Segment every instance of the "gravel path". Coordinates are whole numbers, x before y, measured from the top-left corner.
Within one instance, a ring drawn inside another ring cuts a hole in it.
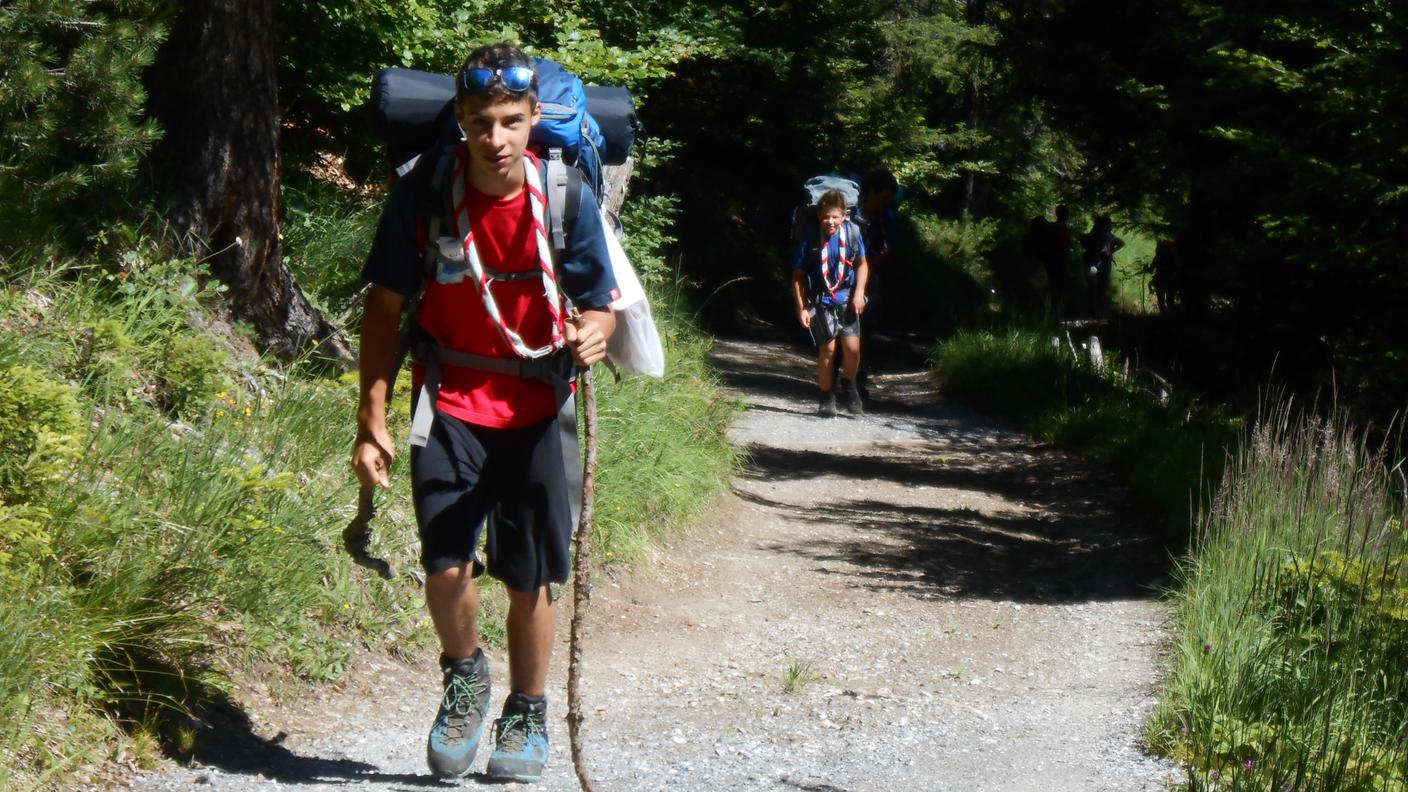
[[[920,370],[878,374],[872,411],[863,419],[815,417],[806,352],[780,343],[720,341],[714,359],[727,380],[752,407],[734,432],[753,460],[709,519],[630,574],[597,583],[584,677],[589,761],[601,790],[925,790],[1077,792],[1164,790],[1177,778],[1172,764],[1142,754],[1137,739],[1153,700],[1167,608],[1147,594],[1159,553],[1138,513],[1107,473],[943,402]],[[433,656],[408,664],[365,656],[343,684],[320,699],[249,708],[251,739],[214,765],[161,771],[132,779],[131,790],[331,790],[350,784],[373,791],[449,788],[425,775],[424,738],[437,701]],[[566,617],[562,618],[550,713],[553,756],[540,790],[576,790],[563,719]],[[494,658],[496,711],[507,669]]]

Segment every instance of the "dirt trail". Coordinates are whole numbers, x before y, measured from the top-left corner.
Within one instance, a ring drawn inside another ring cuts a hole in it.
[[[1137,738],[1152,701],[1167,612],[1146,587],[1158,574],[1158,549],[1146,537],[1152,530],[1109,474],[941,401],[924,372],[898,370],[878,375],[872,413],[861,419],[815,417],[806,352],[781,343],[720,341],[714,357],[726,380],[752,407],[734,432],[753,460],[709,518],[634,572],[596,585],[585,677],[588,756],[602,790],[951,790],[1117,792],[1166,789],[1175,768],[1140,752]],[[132,781],[131,789],[330,790],[351,783],[365,790],[443,788],[424,773],[423,740],[436,704],[434,657],[410,667],[369,657],[328,698],[251,712],[256,740],[216,765],[147,775]],[[553,756],[540,790],[575,790],[563,720],[563,644],[550,695]],[[495,709],[503,694],[504,664],[495,658]]]

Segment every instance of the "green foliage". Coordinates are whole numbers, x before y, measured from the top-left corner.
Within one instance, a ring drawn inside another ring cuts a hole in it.
[[[1194,789],[1329,789],[1371,792],[1403,788],[1408,776],[1401,742],[1408,727],[1408,600],[1402,481],[1396,467],[1339,417],[1328,422],[1297,416],[1288,405],[1269,410],[1243,443],[1202,523],[1202,534],[1182,573],[1173,673],[1147,734],[1153,748],[1190,764]]]
[[[109,216],[126,198],[139,162],[160,135],[155,123],[146,118],[142,71],[151,64],[166,33],[165,23],[170,4],[161,0],[136,0],[115,4],[65,0],[27,0],[8,4],[0,14],[0,254],[27,243],[46,244],[65,233],[84,233],[96,214]]]
[[[1125,242],[1125,246],[1116,254],[1114,267],[1111,274],[1112,300],[1125,313],[1154,313],[1157,309],[1156,301],[1150,289],[1151,265],[1154,256],[1156,240],[1141,228],[1124,226],[1117,222],[1115,232]]]
[[[884,43],[880,70],[862,84],[847,86],[845,117],[847,145],[890,167],[912,194],[935,194],[968,171],[991,173],[997,169],[988,148],[993,136],[975,124],[964,108],[970,83],[982,82],[984,91],[999,78],[986,54],[994,39],[994,31],[984,24],[970,24],[959,4],[930,4],[930,8],[899,14],[876,24]]]
[[[137,384],[136,375],[140,365],[137,347],[122,323],[112,318],[104,318],[94,322],[80,325],[71,365],[65,367],[72,378],[82,382],[85,390],[92,396],[119,404],[128,404],[135,395]]]
[[[70,470],[80,453],[82,423],[72,386],[53,380],[30,368],[20,366],[0,370],[0,502],[14,503],[28,500],[37,492],[57,486]]]
[[[991,219],[970,221],[914,212],[910,217],[919,238],[926,248],[930,261],[935,259],[955,267],[967,274],[976,284],[988,282],[988,255],[993,251],[998,223]]]
[[[534,7],[494,0],[453,1],[449,0],[355,0],[349,3],[326,0],[294,0],[281,6],[280,49],[281,100],[285,116],[300,121],[292,132],[294,160],[309,160],[317,148],[352,152],[349,167],[357,179],[375,174],[375,145],[368,136],[361,116],[370,97],[371,75],[385,66],[401,66],[448,73],[454,71],[474,46],[506,40],[519,43],[532,54],[554,58],[589,82],[627,86],[641,99],[687,59],[722,51],[717,38],[727,32],[719,10],[705,3],[632,4],[628,7],[583,0]],[[638,25],[622,24],[625,17],[647,20]]]
[[[1075,140],[1087,166],[1069,175],[1087,196],[1132,209],[1152,200],[1190,271],[1182,280],[1180,302],[1200,321],[1215,320],[1218,333],[1233,336],[1226,367],[1275,369],[1300,394],[1334,387],[1343,403],[1382,423],[1402,409],[1408,328],[1397,316],[1408,297],[1403,244],[1408,178],[1401,157],[1408,135],[1394,111],[1408,100],[1408,81],[1399,63],[1408,20],[1386,1],[1257,5],[1228,2],[1126,3],[1109,0],[1047,0],[1014,8],[1003,51],[1021,80],[1025,100],[1040,102],[1043,114]]]
[[[226,355],[211,345],[208,338],[196,334],[177,332],[165,339],[165,344],[160,353],[161,365],[155,372],[158,386],[156,397],[158,405],[172,416],[182,416],[201,411],[212,396],[225,387],[226,381],[222,368],[226,361]]]

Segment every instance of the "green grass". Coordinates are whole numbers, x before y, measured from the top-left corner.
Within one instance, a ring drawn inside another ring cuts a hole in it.
[[[1213,505],[1204,518],[1199,543],[1181,574],[1173,670],[1147,736],[1152,747],[1189,765],[1192,789],[1329,789],[1362,792],[1408,789],[1408,554],[1401,461],[1392,460],[1339,418],[1325,422],[1282,407],[1269,411],[1242,444]]]
[[[356,485],[348,467],[356,397],[355,375],[332,380],[249,356],[237,330],[212,319],[221,295],[193,277],[198,265],[138,249],[118,264],[19,269],[0,294],[0,391],[0,414],[26,416],[0,435],[0,482],[14,482],[0,496],[0,789],[24,789],[62,782],[75,766],[158,744],[189,750],[192,737],[186,715],[202,702],[228,693],[233,676],[257,666],[271,683],[315,684],[340,677],[357,646],[409,655],[433,652],[434,638],[413,578],[384,582],[352,563],[340,547],[340,532],[352,515]],[[723,486],[736,460],[722,433],[736,408],[722,397],[705,361],[706,340],[662,300],[671,374],[663,381],[601,375],[602,444],[598,483],[599,551],[609,563],[638,559],[649,542],[698,513]],[[404,569],[416,566],[416,546],[407,467],[403,460],[374,527],[374,551]],[[486,640],[501,644],[502,598],[491,585],[483,619]],[[405,435],[405,409],[391,413],[392,433]],[[34,403],[70,405],[57,412],[34,411]]]
[[[0,308],[0,379],[14,384],[19,362],[72,393],[81,452],[62,480],[38,480],[2,505],[11,526],[17,515],[38,526],[34,536],[0,535],[0,606],[5,623],[0,670],[0,734],[5,788],[22,788],[75,763],[96,760],[116,744],[114,724],[175,739],[184,712],[225,688],[229,673],[254,661],[286,669],[291,677],[320,681],[338,677],[356,644],[405,648],[426,644],[416,584],[368,582],[339,551],[336,541],[354,496],[345,461],[351,431],[327,431],[350,418],[356,394],[351,382],[276,376],[255,359],[244,360],[192,324],[217,297],[183,274],[189,262],[134,259],[117,273],[93,267],[32,271],[12,284]],[[50,420],[38,417],[32,431],[0,451],[0,467],[26,457],[24,437],[41,436]],[[196,356],[172,356],[172,339],[187,339]]]
[[[740,405],[723,395],[717,379],[707,363],[708,342],[678,307],[680,298],[667,296],[653,305],[666,347],[666,377],[662,382],[644,376],[626,376],[618,382],[602,366],[597,371],[600,437],[598,491],[594,527],[604,562],[637,561],[653,541],[699,514],[727,482],[739,459],[724,433]]]
[[[327,183],[300,175],[284,185],[285,217],[280,227],[286,264],[313,304],[340,325],[355,324],[355,297],[362,288],[360,272],[373,238],[381,206],[374,196],[356,197]]]
[[[788,664],[783,673],[783,690],[787,693],[797,693],[809,686],[826,678],[814,669],[814,665],[810,660],[806,660],[793,658],[789,660]]]
[[[1157,309],[1156,301],[1149,289],[1149,265],[1154,256],[1156,241],[1154,237],[1135,227],[1121,227],[1116,232],[1126,244],[1115,256],[1115,265],[1111,275],[1112,302],[1124,313],[1155,313]]]
[[[1186,537],[1191,508],[1206,489],[1204,482],[1216,482],[1225,449],[1234,438],[1236,422],[1186,399],[1166,404],[1125,375],[1119,361],[1107,353],[1105,369],[1097,370],[1084,358],[1072,354],[1063,335],[1056,344],[1049,334],[1015,328],[997,331],[963,331],[936,346],[933,358],[946,392],[983,410],[1018,421],[1035,435],[1113,464],[1123,472],[1134,491],[1168,518],[1168,547],[1180,552]]]

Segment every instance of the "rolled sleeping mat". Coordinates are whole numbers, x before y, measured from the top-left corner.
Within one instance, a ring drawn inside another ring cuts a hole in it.
[[[452,103],[455,93],[454,78],[446,75],[398,67],[389,67],[379,71],[373,80],[371,106],[373,131],[384,142],[393,170],[402,176],[406,164],[437,142],[454,123]]]
[[[619,165],[625,162],[641,129],[632,96],[627,88],[616,86],[585,85],[588,111],[596,121],[606,142],[602,155],[602,163],[606,165]]]

